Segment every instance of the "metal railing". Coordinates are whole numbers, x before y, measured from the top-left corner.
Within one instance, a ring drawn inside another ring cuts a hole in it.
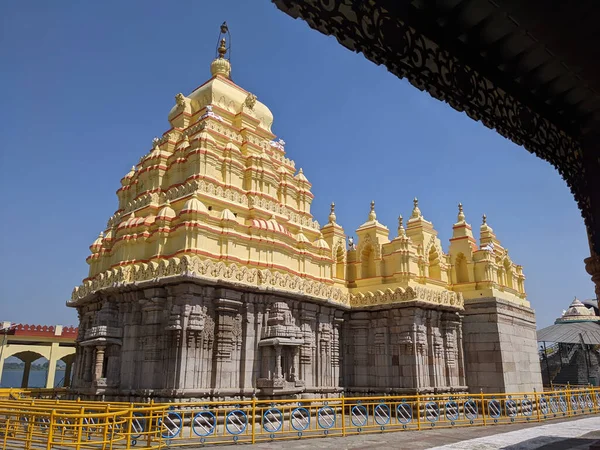
[[[503,394],[453,394],[288,400],[265,401],[259,400],[221,402],[185,402],[168,404],[79,401],[29,397],[25,390],[16,398],[9,398],[0,389],[0,440],[2,448],[49,449],[146,449],[232,443],[257,443],[281,440],[318,438],[373,433],[534,422],[600,413],[600,388],[583,387],[579,388],[568,387],[564,389],[542,392]]]

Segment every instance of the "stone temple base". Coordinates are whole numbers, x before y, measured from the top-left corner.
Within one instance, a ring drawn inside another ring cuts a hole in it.
[[[73,383],[74,392],[84,398],[99,398],[129,401],[217,400],[339,397],[342,393],[359,396],[472,391],[529,391],[542,386],[535,340],[535,321],[531,310],[493,299],[472,300],[466,308],[464,320],[455,307],[429,304],[417,301],[355,308],[316,299],[303,294],[279,293],[219,282],[211,283],[182,276],[135,285],[117,287],[90,296],[77,304],[80,320],[76,370]]]
[[[484,393],[505,392],[530,392],[543,390],[537,344],[535,315],[532,309],[494,298],[483,298],[465,301],[463,327],[466,379],[471,392],[483,391]]]
[[[375,395],[384,393],[390,395],[442,392],[454,392],[467,390],[464,374],[462,347],[461,316],[454,310],[430,309],[423,305],[417,305],[414,301],[401,305],[367,308],[346,313],[344,324],[344,379],[347,395]]]
[[[300,296],[291,295],[284,297],[269,293],[245,291],[224,286],[201,284],[180,280],[176,283],[136,288],[94,298],[78,307],[81,318],[80,343],[77,356],[79,363],[73,386],[80,395],[133,399],[210,399],[275,398],[295,396],[339,396],[342,391],[339,356],[339,342],[343,310],[325,302],[300,301]]]

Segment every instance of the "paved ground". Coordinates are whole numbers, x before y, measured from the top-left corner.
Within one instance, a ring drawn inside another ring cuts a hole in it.
[[[219,446],[217,450],[236,449],[243,447],[261,449],[317,449],[321,448],[352,449],[395,449],[418,450],[430,449],[435,450],[492,450],[496,449],[511,450],[588,450],[591,444],[600,441],[600,417],[587,417],[589,418],[559,420],[538,424],[517,424],[483,427],[440,429],[422,431],[398,432],[353,436],[342,438],[322,438],[265,443],[252,446],[243,444]]]

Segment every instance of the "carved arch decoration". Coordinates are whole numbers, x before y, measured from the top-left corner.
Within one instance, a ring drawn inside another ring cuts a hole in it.
[[[346,279],[346,275],[345,271],[347,259],[347,254],[345,240],[340,238],[335,241],[332,250],[333,272],[333,277],[340,279]]]
[[[341,45],[354,52],[361,53],[369,60],[378,65],[385,65],[389,71],[399,78],[404,78],[421,91],[425,90],[433,97],[447,103],[455,109],[467,115],[553,165],[568,185],[579,207],[595,251],[600,255],[600,233],[596,232],[600,225],[595,223],[589,193],[593,190],[590,185],[591,175],[586,173],[579,132],[559,125],[486,77],[477,69],[465,64],[450,51],[440,46],[398,17],[409,15],[401,8],[407,8],[411,2],[363,2],[348,0],[271,0],[278,8],[293,18],[301,18],[312,28],[326,35],[333,35]]]
[[[468,268],[468,264],[467,259],[463,252],[459,252],[456,256],[454,260],[454,264],[455,280],[457,284],[470,282],[470,280]]]

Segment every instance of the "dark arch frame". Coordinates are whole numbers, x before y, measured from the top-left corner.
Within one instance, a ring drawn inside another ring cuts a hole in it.
[[[294,18],[301,18],[311,27],[327,35],[332,35],[346,48],[361,53],[372,62],[384,65],[399,78],[405,78],[415,87],[461,111],[553,165],[570,188],[584,219],[589,239],[591,256],[585,260],[586,268],[596,286],[596,293],[600,298],[600,65],[588,62],[600,60],[600,48],[588,38],[600,18],[600,4],[581,2],[561,9],[555,1],[552,8],[539,1],[504,0],[500,4],[482,0],[403,2],[388,0],[357,1],[341,0],[271,0],[279,9]],[[476,14],[487,7],[487,17]],[[534,39],[530,32],[531,28],[538,32]],[[576,16],[589,19],[583,24]],[[508,47],[520,49],[509,54]],[[503,29],[502,37],[493,32]],[[569,65],[578,67],[577,74]]]

